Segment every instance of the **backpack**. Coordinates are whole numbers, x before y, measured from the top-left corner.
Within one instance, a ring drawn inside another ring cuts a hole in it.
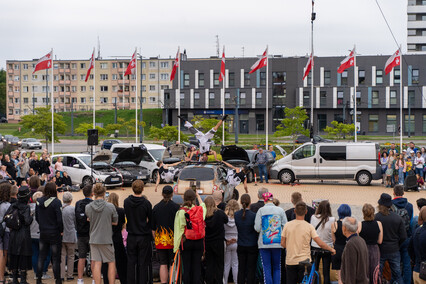
[[[185,212],[185,217],[187,225],[186,224],[184,234],[187,240],[196,240],[203,239],[205,236],[205,222],[203,218],[203,208],[200,206],[195,206],[190,209],[183,207],[182,208]]]
[[[405,229],[408,234],[410,230],[410,217],[406,208],[398,208],[394,203],[391,208],[392,211],[394,212],[403,219]]]
[[[8,228],[12,229],[13,230],[19,230],[21,227],[22,226],[21,221],[19,217],[19,211],[17,207],[12,205],[11,205],[6,212],[3,220]]]

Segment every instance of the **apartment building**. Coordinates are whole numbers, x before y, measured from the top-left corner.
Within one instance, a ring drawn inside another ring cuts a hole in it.
[[[69,111],[85,111],[93,109],[93,90],[95,85],[95,104],[97,110],[106,110],[115,108],[122,109],[134,109],[139,106],[141,88],[143,96],[143,108],[157,108],[161,107],[159,98],[162,90],[170,88],[171,84],[169,77],[173,64],[173,59],[151,58],[137,61],[138,86],[136,86],[136,74],[124,76],[129,60],[117,59],[100,59],[95,61],[95,72],[91,73],[90,78],[85,82],[86,73],[89,65],[89,60],[53,60],[53,88],[54,108],[56,112]],[[7,69],[7,117],[10,122],[19,121],[21,116],[32,113],[35,108],[50,104],[51,78],[51,70],[43,70],[32,74],[37,60],[10,60],[6,61]]]
[[[407,49],[409,53],[426,52],[426,0],[408,0],[407,14],[408,18],[407,29]]]

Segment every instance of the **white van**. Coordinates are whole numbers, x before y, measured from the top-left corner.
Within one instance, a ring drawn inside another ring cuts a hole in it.
[[[296,180],[305,179],[349,179],[356,180],[359,185],[365,186],[370,184],[372,180],[377,180],[382,178],[381,169],[379,162],[379,145],[374,143],[345,143],[341,142],[335,143],[318,143],[314,144],[310,142],[302,145],[290,154],[275,162],[272,166],[270,172],[271,179],[279,179],[282,183],[287,184],[292,183]]]
[[[158,172],[157,162],[162,160],[166,148],[163,146],[155,144],[127,143],[119,143],[111,145],[111,152],[116,154],[127,148],[134,147],[139,147],[142,145],[146,146],[147,152],[143,157],[139,165],[144,167],[148,169],[148,172],[152,180],[156,181],[157,172]]]

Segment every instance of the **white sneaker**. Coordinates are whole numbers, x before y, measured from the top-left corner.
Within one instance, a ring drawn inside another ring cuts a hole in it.
[[[95,284],[95,280],[92,280],[92,284]]]
[[[190,123],[190,122],[186,121],[184,125],[185,127],[190,128],[194,126]]]
[[[49,274],[45,273],[43,273],[42,278],[42,280],[47,280],[52,278]]]
[[[78,279],[77,282],[77,284],[84,284],[84,280],[82,279]]]

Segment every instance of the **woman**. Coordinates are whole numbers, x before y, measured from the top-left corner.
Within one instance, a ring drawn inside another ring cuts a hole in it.
[[[204,250],[204,237],[202,227],[198,232],[199,238],[186,239],[189,233],[195,233],[194,227],[191,223],[196,223],[198,224],[205,219],[207,209],[201,198],[195,190],[187,190],[184,194],[182,208],[176,214],[174,226],[174,252],[181,251],[183,270],[183,282],[186,284],[199,284],[201,277],[201,261]],[[187,220],[188,213],[193,213],[194,219],[188,218],[188,223]],[[195,219],[195,216],[200,216],[202,212],[202,220]],[[196,197],[200,206],[196,206],[195,203]]]
[[[15,164],[10,158],[8,154],[4,155],[4,160],[1,162],[3,166],[6,166],[6,171],[9,175],[12,180],[16,180],[16,175],[17,171],[15,165]]]
[[[237,201],[232,199],[228,203],[225,209],[225,213],[228,217],[228,223],[224,225],[225,233],[225,238],[226,246],[224,262],[225,267],[224,274],[224,283],[227,284],[228,282],[228,277],[232,265],[232,270],[233,280],[235,284],[237,282],[238,272],[237,242],[238,238],[238,231],[235,222],[234,216],[236,212],[240,209]]]
[[[366,242],[369,254],[369,274],[368,274],[371,284],[375,284],[379,282],[380,270],[380,253],[379,246],[382,242],[383,238],[383,229],[382,225],[380,221],[375,221],[374,218],[375,209],[371,204],[365,203],[362,209],[364,218],[359,229],[359,236],[363,238]]]
[[[346,204],[341,204],[337,211],[339,220],[333,223],[331,230],[332,230],[332,237],[334,245],[334,249],[336,250],[336,254],[332,258],[332,269],[337,270],[340,278],[341,259],[346,242],[346,238],[343,234],[342,227],[342,221],[345,217],[349,217],[352,215],[350,206]]]
[[[237,240],[238,244],[237,250],[238,260],[238,284],[253,284],[256,282],[255,275],[255,268],[257,264],[258,252],[257,241],[258,237],[257,233],[254,229],[256,214],[249,209],[251,204],[251,199],[249,194],[243,194],[240,199],[240,202],[242,206],[241,210],[235,213],[234,217],[238,232],[238,236]]]
[[[29,188],[25,186],[20,188],[17,195],[18,201],[12,204],[11,207],[18,210],[18,214],[21,225],[18,230],[10,229],[9,256],[9,268],[12,272],[13,279],[12,283],[16,284],[20,283],[24,284],[28,284],[27,279],[27,271],[31,269],[32,265],[31,258],[32,254],[30,226],[33,220],[30,211],[30,207],[28,204],[31,194]],[[20,277],[20,281],[18,281],[18,277]]]
[[[199,156],[200,154],[198,150],[196,150],[195,146],[191,146],[190,149],[190,150],[186,158],[185,157],[185,161],[190,161],[197,162],[199,160]]]
[[[20,177],[19,175],[20,181],[26,180],[26,176],[28,172],[30,167],[29,166],[28,158],[27,157],[27,153],[24,151],[23,151],[20,156],[18,166],[19,164],[20,172]]]
[[[383,152],[380,160],[382,171],[382,184],[384,184],[386,180],[386,171],[388,167],[387,165],[388,163],[388,156],[386,152]]]
[[[10,237],[9,227],[8,229],[3,222],[1,225],[5,231],[4,235],[0,239],[0,283],[5,284],[5,280],[4,276],[7,259],[7,255],[9,242],[9,235]],[[10,191],[12,186],[9,182],[4,182],[0,184],[0,220],[3,220],[5,213],[9,209],[10,205]]]
[[[395,169],[398,170],[398,175],[396,179],[395,178],[395,183],[403,184],[404,183],[404,179],[407,166],[403,155],[401,153],[398,158],[395,165]]]
[[[425,161],[420,151],[417,152],[417,157],[415,158],[414,165],[415,169],[415,173],[420,175],[421,177],[423,174],[423,169]]]
[[[224,252],[225,248],[224,246],[225,232],[224,225],[228,223],[228,216],[221,210],[217,208],[213,197],[209,196],[205,199],[206,211],[206,216],[205,221],[206,225],[205,248],[205,259],[206,265],[205,282],[208,284],[222,284],[223,280],[224,266]]]
[[[33,194],[38,191],[41,184],[40,183],[40,178],[36,175],[32,175],[34,176],[31,176],[28,183],[31,193]]]
[[[62,183],[67,187],[71,187],[72,186],[72,182],[71,178],[66,171],[63,171]]]
[[[29,163],[30,169],[31,167],[34,171],[36,175],[41,175],[40,170],[40,164],[38,160],[38,158],[35,152],[36,151],[31,151],[30,154]]]
[[[333,241],[331,231],[332,224],[335,222],[335,218],[332,216],[330,204],[328,200],[324,200],[320,202],[315,214],[311,218],[311,225],[315,227],[317,233],[321,240],[331,247],[333,246]],[[324,284],[330,283],[330,271],[331,259],[332,257],[330,252],[322,250],[318,244],[314,240],[313,239],[311,243],[313,256],[315,257],[315,263],[319,264],[322,258],[323,268],[323,274]],[[319,265],[315,267],[318,272],[319,269]]]

